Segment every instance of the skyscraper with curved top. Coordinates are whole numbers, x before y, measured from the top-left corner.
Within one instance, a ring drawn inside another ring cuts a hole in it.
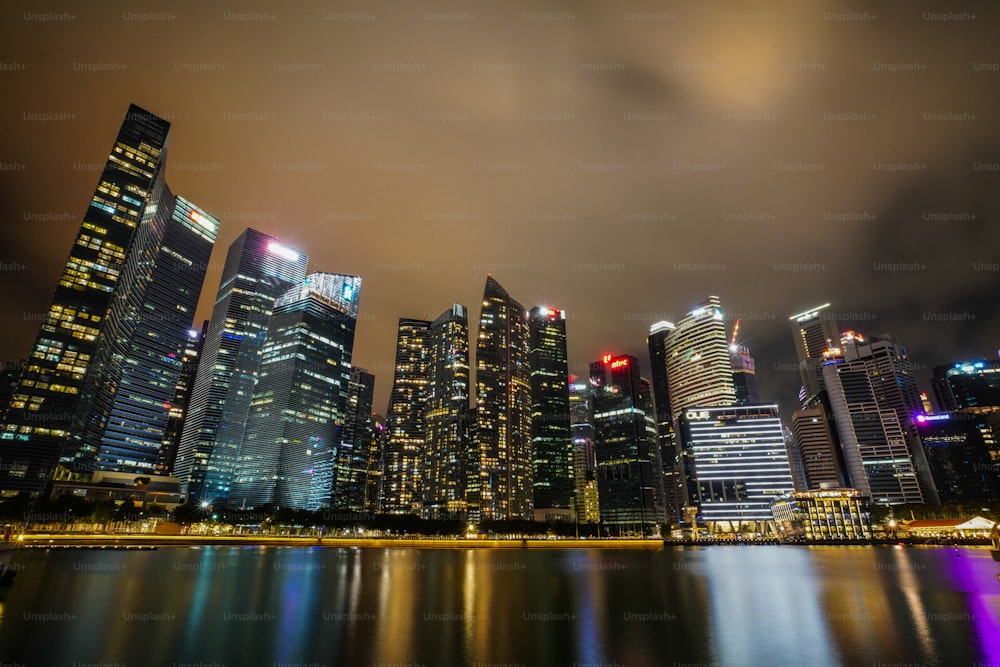
[[[174,475],[180,478],[190,501],[224,502],[230,492],[238,450],[242,441],[269,323],[277,298],[304,281],[308,256],[283,244],[277,239],[253,229],[247,229],[229,248],[201,357],[201,370],[197,375],[174,467]]]
[[[491,520],[533,519],[532,500],[531,401],[529,363],[529,339],[526,312],[492,276],[488,276],[485,287],[477,340],[476,369],[477,450],[471,456],[468,493],[470,520]]]
[[[665,344],[670,403],[673,423],[685,408],[695,406],[733,405],[736,401],[736,393],[733,382],[733,372],[720,299],[715,296],[710,296],[679,320],[667,334]]]

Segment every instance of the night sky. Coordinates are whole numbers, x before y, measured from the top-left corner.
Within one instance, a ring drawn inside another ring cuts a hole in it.
[[[763,398],[793,406],[799,383],[788,316],[828,301],[844,327],[870,334],[894,332],[926,376],[932,366],[961,358],[994,356],[1000,346],[996,302],[1000,289],[1000,4],[948,3],[876,2],[552,2],[538,3],[295,2],[203,3],[197,8],[166,3],[6,2],[0,10],[0,118],[0,297],[7,320],[0,334],[0,361],[26,357],[126,108],[131,101],[173,122],[166,174],[171,188],[223,220],[197,317],[208,318],[228,244],[250,225],[309,254],[311,269],[364,277],[354,362],[376,373],[376,411],[385,411],[391,381],[397,318],[434,318],[456,301],[469,307],[473,333],[487,271],[527,308],[542,304],[566,310],[571,372],[581,375],[604,352],[636,354],[649,375],[645,339],[650,323],[679,317],[710,293],[720,295],[730,324],[741,316],[741,338],[755,356]]]

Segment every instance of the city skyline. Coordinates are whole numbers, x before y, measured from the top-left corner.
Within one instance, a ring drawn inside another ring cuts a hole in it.
[[[555,305],[568,313],[570,371],[583,376],[590,360],[612,350],[645,358],[644,338],[652,322],[677,319],[706,294],[718,294],[741,328],[757,366],[762,398],[779,402],[786,420],[799,385],[795,352],[786,327],[787,317],[815,303],[832,302],[839,328],[896,335],[908,347],[924,391],[933,365],[995,355],[997,318],[988,306],[997,275],[995,201],[997,125],[990,120],[997,98],[991,45],[974,29],[997,18],[994,6],[976,7],[976,20],[949,22],[907,7],[885,6],[868,22],[814,7],[761,9],[759,20],[722,7],[664,8],[641,2],[626,8],[553,4],[551,21],[529,5],[477,10],[461,22],[426,8],[400,9],[374,2],[367,21],[325,13],[319,4],[248,16],[207,6],[176,11],[172,20],[127,16],[127,7],[82,9],[66,22],[24,19],[17,7],[6,10],[21,29],[10,36],[5,83],[18,104],[6,113],[8,129],[0,139],[0,213],[15,224],[4,227],[0,299],[12,325],[1,334],[8,363],[26,356],[122,110],[132,101],[172,122],[168,181],[222,222],[195,322],[208,318],[225,248],[249,225],[310,253],[316,271],[343,271],[366,279],[354,361],[376,375],[376,411],[388,404],[395,324],[399,317],[433,318],[450,303],[475,303],[483,273],[491,272],[525,304]],[[137,31],[156,58],[141,58],[105,48],[121,25]],[[43,49],[48,34],[66,28],[66,50]],[[265,51],[240,46],[249,33],[272,36]],[[192,51],[173,47],[196,35],[208,36]]]

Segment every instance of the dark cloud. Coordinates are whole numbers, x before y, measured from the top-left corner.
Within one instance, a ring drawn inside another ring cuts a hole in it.
[[[44,311],[97,176],[90,166],[101,162],[129,101],[174,121],[167,170],[171,187],[224,220],[198,317],[207,317],[227,245],[249,224],[309,253],[312,268],[364,276],[355,361],[376,371],[378,408],[385,407],[397,317],[435,316],[457,300],[476,314],[488,270],[527,308],[542,302],[568,310],[571,360],[578,374],[605,350],[644,355],[649,324],[678,317],[709,293],[718,294],[755,354],[764,396],[791,406],[798,388],[787,315],[829,300],[849,328],[896,334],[918,362],[930,366],[964,356],[993,354],[1000,345],[994,306],[1000,272],[997,202],[1000,126],[997,122],[1000,58],[994,41],[1000,8],[986,2],[943,11],[902,3],[577,2],[425,4],[370,2],[335,7],[319,2],[241,6],[217,3],[161,10],[114,2],[76,8],[18,2],[3,8],[5,109],[1,113],[0,162],[24,166],[0,172],[0,211],[5,219],[0,260],[26,267],[0,273],[0,298],[10,324],[2,332],[7,358],[26,355],[38,325],[21,314]],[[66,120],[38,120],[48,114],[73,116]]]

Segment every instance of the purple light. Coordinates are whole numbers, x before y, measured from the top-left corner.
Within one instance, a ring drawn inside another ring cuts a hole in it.
[[[935,414],[931,415],[921,414],[916,415],[915,419],[919,423],[931,422],[940,421],[947,421],[951,419],[951,415],[947,413],[943,413],[941,414]]]

